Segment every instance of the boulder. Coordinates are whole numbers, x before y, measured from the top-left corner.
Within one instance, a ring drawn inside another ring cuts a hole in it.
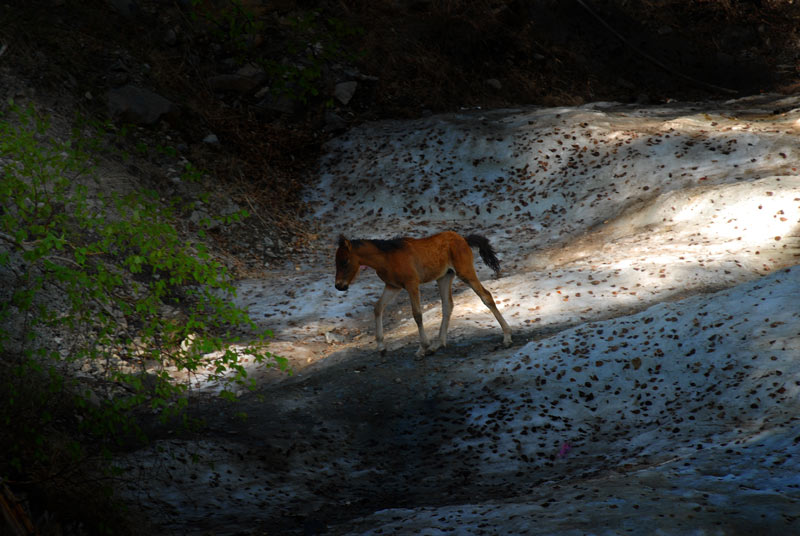
[[[355,81],[347,81],[336,84],[334,92],[335,98],[344,105],[348,104],[352,98],[357,88],[358,83]]]
[[[126,85],[109,91],[106,95],[109,112],[114,119],[141,125],[153,125],[166,115],[176,113],[179,108],[169,100],[149,90],[130,85]]]
[[[251,64],[240,67],[234,74],[220,74],[213,76],[208,79],[208,83],[211,89],[216,92],[226,92],[244,94],[252,92],[260,85],[266,81],[267,77],[266,73],[263,68]]]

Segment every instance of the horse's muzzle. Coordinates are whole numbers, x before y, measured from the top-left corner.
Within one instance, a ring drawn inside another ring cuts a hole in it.
[[[335,286],[336,289],[340,291],[344,291],[348,290],[349,287],[350,286],[344,283],[336,283]]]

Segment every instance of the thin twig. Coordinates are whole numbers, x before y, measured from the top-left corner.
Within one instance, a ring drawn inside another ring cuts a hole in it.
[[[263,218],[261,216],[251,200],[248,195],[243,195],[244,198],[250,207],[253,212],[253,215],[257,217],[264,225],[266,229],[270,229],[270,224]]]
[[[0,239],[5,241],[24,251],[28,251],[30,247],[29,245],[30,243],[21,242],[12,236],[2,232],[0,232]]]

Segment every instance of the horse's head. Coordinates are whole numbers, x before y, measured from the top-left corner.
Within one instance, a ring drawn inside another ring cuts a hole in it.
[[[336,268],[335,285],[336,290],[346,291],[358,273],[360,266],[359,260],[353,249],[351,242],[340,234],[338,248],[335,257]]]

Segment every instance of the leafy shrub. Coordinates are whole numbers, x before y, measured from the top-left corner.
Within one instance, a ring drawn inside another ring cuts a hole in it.
[[[56,139],[48,119],[34,109],[11,106],[0,114],[0,277],[3,281],[0,306],[0,447],[5,452],[0,465],[0,477],[30,476],[49,464],[55,430],[70,430],[72,439],[58,442],[74,461],[87,457],[87,443],[95,449],[141,432],[135,416],[140,411],[185,419],[188,384],[172,379],[176,371],[191,374],[210,370],[210,380],[223,384],[222,397],[234,398],[234,384],[255,387],[242,362],[244,354],[261,364],[286,368],[286,360],[267,352],[268,331],[261,332],[247,348],[233,348],[237,332],[259,332],[245,311],[232,304],[233,284],[226,267],[213,260],[203,244],[184,241],[176,231],[174,210],[153,191],[109,192],[97,179],[94,162],[104,134],[92,129],[88,135],[75,130],[66,142]]]

